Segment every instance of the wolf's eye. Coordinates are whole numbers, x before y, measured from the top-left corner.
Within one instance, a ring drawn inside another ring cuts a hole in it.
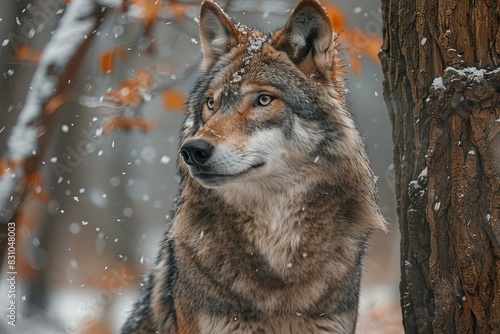
[[[273,97],[267,94],[263,94],[258,97],[257,104],[261,106],[266,106],[270,104],[272,102],[273,98]]]
[[[206,102],[206,104],[209,110],[213,110],[214,106],[214,101],[213,97],[209,97]]]

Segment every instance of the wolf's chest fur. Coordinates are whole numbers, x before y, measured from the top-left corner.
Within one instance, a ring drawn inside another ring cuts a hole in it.
[[[221,199],[201,196],[199,202],[190,197],[195,194],[189,194],[174,220],[171,237],[174,242],[178,256],[177,268],[178,272],[189,271],[193,277],[186,277],[184,282],[179,282],[179,290],[188,290],[197,285],[192,303],[197,303],[200,333],[301,333],[336,333],[331,329],[352,326],[357,311],[355,307],[342,308],[358,299],[356,290],[348,297],[331,290],[332,285],[350,290],[359,283],[360,270],[358,260],[364,250],[366,233],[354,233],[353,227],[349,226],[349,214],[341,207],[332,207],[324,186],[318,186],[292,198],[276,197],[281,199],[256,206],[254,216],[227,203],[216,203]],[[331,313],[336,308],[339,316],[333,319],[324,316]],[[203,303],[198,300],[209,300],[217,298],[217,303]],[[157,281],[165,281],[168,277],[161,277]],[[337,331],[342,334],[350,331]],[[186,295],[182,298],[193,298]]]
[[[308,328],[327,321],[321,318],[335,309],[342,310],[344,304],[358,299],[356,290],[349,297],[332,290],[332,287],[350,289],[359,283],[360,269],[358,261],[363,252],[368,232],[358,231],[360,227],[350,223],[351,215],[348,205],[355,209],[357,204],[341,194],[337,195],[338,203],[332,203],[328,195],[336,189],[318,185],[293,196],[275,196],[280,200],[254,204],[254,215],[216,197],[203,194],[198,199],[198,192],[187,191],[185,202],[181,206],[173,222],[171,238],[175,244],[178,257],[177,268],[178,272],[191,271],[192,278],[187,276],[179,289],[191,289],[197,284],[195,296],[204,300],[216,297],[222,299],[220,304],[199,305],[204,320],[212,326],[233,325],[238,324],[244,328],[280,328],[286,323],[296,323],[297,328]],[[354,317],[357,312],[356,308],[348,310],[349,316]],[[240,319],[237,323],[227,319]],[[221,310],[231,310],[224,314]],[[287,333],[281,331],[268,333]],[[271,320],[276,315],[276,321]]]
[[[334,322],[328,319],[320,317],[310,318],[299,313],[293,315],[272,317],[260,322],[243,322],[236,318],[203,317],[200,322],[200,328],[203,328],[200,334],[227,333],[247,334],[266,333],[301,334],[321,334],[344,333],[354,333],[353,323],[355,320],[355,313],[345,314],[344,317]]]
[[[335,39],[328,16],[316,0],[302,0],[293,12],[285,27],[273,33],[265,34],[234,23],[210,0],[202,4],[200,20],[201,43],[203,51],[202,76],[191,92],[186,108],[187,116],[181,132],[178,165],[180,193],[158,257],[157,265],[143,283],[143,292],[123,330],[122,334],[204,334],[255,333],[278,334],[326,333],[351,334],[355,330],[362,260],[368,238],[374,229],[385,227],[376,203],[376,187],[360,135],[346,108],[344,86],[337,57]]]

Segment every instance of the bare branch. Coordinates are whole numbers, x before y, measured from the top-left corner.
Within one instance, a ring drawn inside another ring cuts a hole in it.
[[[47,102],[66,88],[63,82],[71,73],[73,69],[71,63],[82,51],[82,46],[87,44],[95,31],[103,14],[104,8],[100,4],[111,5],[120,5],[120,0],[93,1],[87,0],[73,0],[66,9],[57,29],[46,47],[30,84],[30,89],[18,119],[12,130],[7,142],[6,154],[4,160],[8,167],[0,176],[0,223],[6,223],[11,219],[25,194],[25,182],[27,174],[36,170],[41,152],[39,126],[44,124],[44,107]]]

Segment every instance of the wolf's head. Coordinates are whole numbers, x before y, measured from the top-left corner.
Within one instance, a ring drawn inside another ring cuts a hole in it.
[[[368,168],[360,137],[345,107],[345,89],[341,76],[336,43],[330,20],[325,11],[316,0],[301,0],[282,29],[269,34],[251,30],[244,25],[236,24],[213,2],[206,0],[201,7],[200,28],[203,57],[202,66],[203,74],[190,95],[187,106],[188,114],[181,134],[180,167],[206,188],[259,184],[268,187],[288,187],[299,182],[303,185],[334,178],[341,178],[351,170]]]

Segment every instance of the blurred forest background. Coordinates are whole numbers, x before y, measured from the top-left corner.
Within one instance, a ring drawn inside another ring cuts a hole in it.
[[[175,170],[178,130],[183,119],[182,107],[185,97],[197,76],[200,53],[198,30],[199,1],[116,0],[5,0],[0,7],[0,178],[10,177],[13,170],[23,168],[27,177],[18,180],[20,207],[0,208],[16,220],[17,319],[16,328],[6,325],[7,290],[5,265],[1,268],[0,299],[0,333],[116,333],[136,295],[140,277],[153,265],[165,220],[177,189]],[[382,211],[393,227],[389,234],[377,234],[372,240],[366,261],[362,292],[360,333],[402,333],[398,287],[399,277],[399,237],[395,208],[391,129],[382,94],[382,73],[377,55],[381,45],[382,25],[379,1],[366,0],[323,0],[336,30],[341,32],[340,40],[346,65],[351,109],[364,136],[374,172],[378,177]],[[247,25],[272,30],[283,25],[297,1],[221,0],[219,4],[230,16]],[[23,121],[22,113],[39,99],[41,113],[26,124],[40,136],[33,156],[25,161],[16,160],[12,150],[16,125]],[[80,6],[91,11],[76,23],[91,20],[85,28],[71,23],[70,6]],[[67,43],[48,43],[62,32],[66,34]],[[10,190],[0,182],[0,196]]]

